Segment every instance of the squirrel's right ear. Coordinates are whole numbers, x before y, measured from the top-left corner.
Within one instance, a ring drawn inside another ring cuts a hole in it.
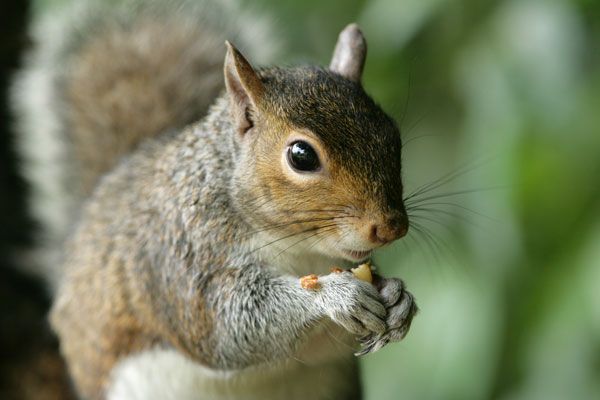
[[[227,51],[224,66],[224,76],[226,88],[230,99],[232,113],[236,123],[238,132],[243,134],[253,127],[252,115],[257,111],[256,105],[262,96],[264,91],[264,87],[259,77],[251,65],[244,57],[230,42],[226,41]]]
[[[345,27],[339,35],[337,43],[330,64],[329,69],[355,82],[360,82],[366,57],[367,47],[366,41],[360,29],[355,22]]]

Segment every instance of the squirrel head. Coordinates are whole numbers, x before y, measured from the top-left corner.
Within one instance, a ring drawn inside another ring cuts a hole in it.
[[[373,249],[405,236],[408,228],[408,220],[403,201],[403,189],[401,177],[401,141],[398,126],[365,92],[361,84],[361,76],[366,54],[366,41],[355,23],[341,31],[329,68],[305,67],[254,69],[238,50],[228,43],[224,70],[226,87],[239,150],[231,191],[235,205],[252,226],[286,247],[291,245],[297,250],[316,252],[356,262],[367,258]]]

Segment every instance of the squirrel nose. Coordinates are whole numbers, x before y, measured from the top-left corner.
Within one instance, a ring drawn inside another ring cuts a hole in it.
[[[379,223],[372,223],[370,227],[369,239],[371,242],[383,245],[394,241],[406,235],[408,231],[408,219],[404,216],[393,216],[395,217],[388,218]]]

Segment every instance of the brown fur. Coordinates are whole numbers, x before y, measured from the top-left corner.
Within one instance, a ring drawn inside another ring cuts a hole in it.
[[[245,173],[243,179],[252,181],[248,192],[243,194],[245,205],[263,224],[289,220],[291,214],[306,218],[326,219],[337,212],[354,216],[343,222],[365,232],[374,221],[393,231],[408,223],[402,199],[403,188],[401,178],[400,137],[395,123],[367,97],[359,83],[354,83],[320,69],[310,67],[287,70],[271,69],[261,72],[268,77],[263,78],[267,93],[255,105],[260,116],[254,122],[259,133],[253,143],[251,153],[260,155],[257,160],[245,160],[256,164],[254,174]],[[282,172],[281,157],[290,138],[309,136],[325,161],[327,173],[324,178],[301,181],[292,179]],[[295,224],[288,228],[291,233],[310,229],[314,222]],[[327,227],[329,235],[341,236],[337,227]]]

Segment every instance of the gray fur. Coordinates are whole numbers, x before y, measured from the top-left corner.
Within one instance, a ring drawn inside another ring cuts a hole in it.
[[[405,289],[404,283],[400,279],[394,278],[383,279],[379,277],[379,281],[378,288],[387,312],[385,332],[365,335],[361,339],[362,348],[356,355],[365,355],[377,351],[389,343],[402,340],[408,332],[413,318],[418,311],[413,295]]]
[[[31,34],[34,46],[25,59],[25,66],[15,79],[11,92],[13,108],[16,115],[16,140],[22,171],[30,185],[29,207],[34,218],[39,225],[36,248],[29,252],[24,264],[30,272],[46,281],[53,292],[63,276],[59,251],[70,230],[81,203],[89,194],[89,187],[83,181],[92,181],[114,165],[113,161],[96,169],[78,159],[73,138],[73,111],[65,90],[65,83],[69,81],[74,57],[94,36],[104,31],[126,29],[145,16],[177,20],[179,28],[190,38],[197,38],[195,46],[188,47],[176,60],[164,60],[173,64],[170,78],[188,83],[185,94],[181,88],[168,106],[178,110],[171,119],[169,128],[180,128],[202,116],[221,88],[222,50],[225,39],[234,40],[240,48],[266,62],[272,60],[280,46],[266,20],[249,11],[242,11],[237,1],[229,0],[216,2],[208,0],[132,0],[113,2],[101,0],[82,0],[72,4],[56,6],[42,15],[34,15]],[[112,115],[98,109],[89,111],[106,126],[110,126]],[[164,112],[159,107],[136,111],[134,103],[129,112],[146,115]],[[182,66],[194,64],[198,59],[211,61],[202,67],[202,73]],[[114,55],[106,55],[113,63],[127,65],[128,60]],[[149,126],[146,136],[154,136],[161,132]],[[132,37],[144,46],[144,34],[136,38]],[[170,33],[164,32],[167,40]],[[125,147],[120,152],[130,151]]]

